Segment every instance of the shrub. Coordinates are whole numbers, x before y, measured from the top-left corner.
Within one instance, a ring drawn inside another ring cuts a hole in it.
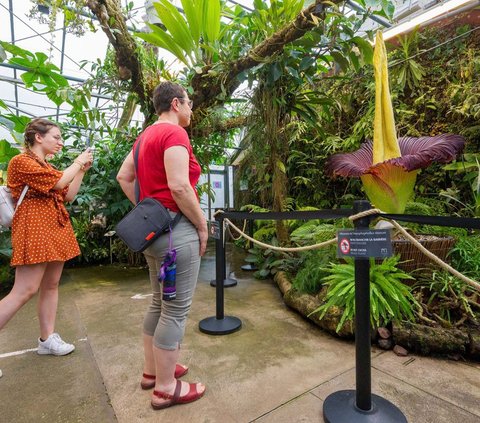
[[[328,272],[325,268],[335,257],[336,247],[330,245],[329,247],[318,250],[309,251],[303,255],[303,260],[301,264],[301,268],[295,276],[292,283],[293,287],[298,291],[310,294],[315,294],[319,292],[323,284],[322,279],[328,276]]]
[[[383,260],[381,264],[375,264],[374,259],[370,259],[370,299],[371,303],[370,312],[371,323],[375,327],[382,326],[395,319],[413,319],[413,306],[418,304],[412,295],[409,287],[402,283],[402,280],[413,279],[411,276],[396,267],[400,259],[398,255]],[[354,259],[347,258],[344,264],[331,263],[325,270],[329,275],[323,279],[324,284],[329,287],[325,298],[326,302],[310,314],[319,312],[322,319],[331,307],[338,307],[343,309],[343,315],[336,329],[337,333],[346,322],[353,319],[355,315],[355,282]]]

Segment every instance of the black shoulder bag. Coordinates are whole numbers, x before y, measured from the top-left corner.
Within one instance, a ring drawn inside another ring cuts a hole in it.
[[[139,190],[137,174],[138,158],[141,141],[141,137],[134,153],[135,173],[136,177],[135,186],[135,190],[137,205],[115,226],[116,234],[126,243],[129,248],[135,252],[142,252],[156,240],[161,235],[173,229],[180,219],[183,214],[179,211],[173,220],[167,209],[158,201],[152,198],[145,198],[139,202]]]

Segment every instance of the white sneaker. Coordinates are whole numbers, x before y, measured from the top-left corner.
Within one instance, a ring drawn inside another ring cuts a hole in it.
[[[0,379],[3,375],[3,374],[0,368]]]
[[[38,349],[37,353],[43,355],[52,354],[57,356],[61,356],[66,355],[74,351],[75,347],[73,344],[69,344],[63,341],[57,333],[53,333],[45,341],[41,341],[39,337],[38,342]]]

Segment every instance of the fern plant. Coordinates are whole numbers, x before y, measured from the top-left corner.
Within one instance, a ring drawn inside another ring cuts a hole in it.
[[[370,259],[370,314],[371,324],[375,327],[382,326],[395,319],[401,320],[406,319],[410,320],[414,318],[413,309],[417,303],[410,291],[410,287],[402,283],[403,280],[414,278],[396,267],[400,259],[398,255],[383,260],[381,264],[375,264],[374,259]],[[332,263],[325,269],[330,275],[323,279],[324,284],[329,287],[325,298],[326,302],[310,314],[319,312],[321,320],[332,306],[343,309],[343,313],[335,331],[339,332],[346,322],[353,319],[355,315],[355,282],[354,259],[347,258],[345,263],[340,264]]]

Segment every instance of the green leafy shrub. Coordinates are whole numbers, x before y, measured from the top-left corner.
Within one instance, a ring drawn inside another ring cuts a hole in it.
[[[432,323],[439,323],[445,327],[458,326],[467,322],[470,322],[477,326],[480,314],[476,315],[475,312],[479,312],[478,307],[473,311],[471,304],[477,304],[476,299],[477,294],[473,287],[470,286],[446,271],[434,271],[430,277],[420,276],[415,284],[412,288],[416,298],[419,298],[423,308],[423,316],[424,320],[431,320]]]
[[[396,267],[400,259],[397,255],[384,260],[379,264],[375,264],[374,260],[370,258],[370,300],[371,304],[370,313],[371,322],[374,327],[382,326],[395,319],[413,319],[413,308],[416,302],[408,287],[401,281],[414,278]],[[312,313],[320,312],[320,319],[324,317],[328,310],[332,307],[338,307],[343,309],[342,317],[336,329],[337,333],[346,322],[353,319],[355,315],[355,280],[354,259],[347,258],[345,264],[338,264],[332,263],[325,269],[329,275],[322,280],[328,288],[325,299],[327,301]]]
[[[329,262],[335,259],[336,251],[336,247],[331,246],[317,250],[309,251],[303,255],[302,261],[300,264],[301,268],[295,276],[291,285],[298,291],[310,294],[315,294],[319,292],[323,284],[322,279],[328,276],[328,271],[325,269]]]
[[[456,243],[449,254],[451,258],[453,267],[459,271],[477,280],[480,280],[480,236],[476,235],[464,236],[458,238]]]
[[[337,228],[331,224],[319,224],[317,220],[313,220],[306,223],[294,230],[291,234],[291,240],[297,243],[302,245],[309,244],[313,242],[318,243],[330,240],[336,236],[336,232]]]
[[[12,254],[10,234],[10,230],[2,230],[0,227],[0,291],[6,291],[10,289],[14,281],[15,269],[10,266],[10,259]]]

